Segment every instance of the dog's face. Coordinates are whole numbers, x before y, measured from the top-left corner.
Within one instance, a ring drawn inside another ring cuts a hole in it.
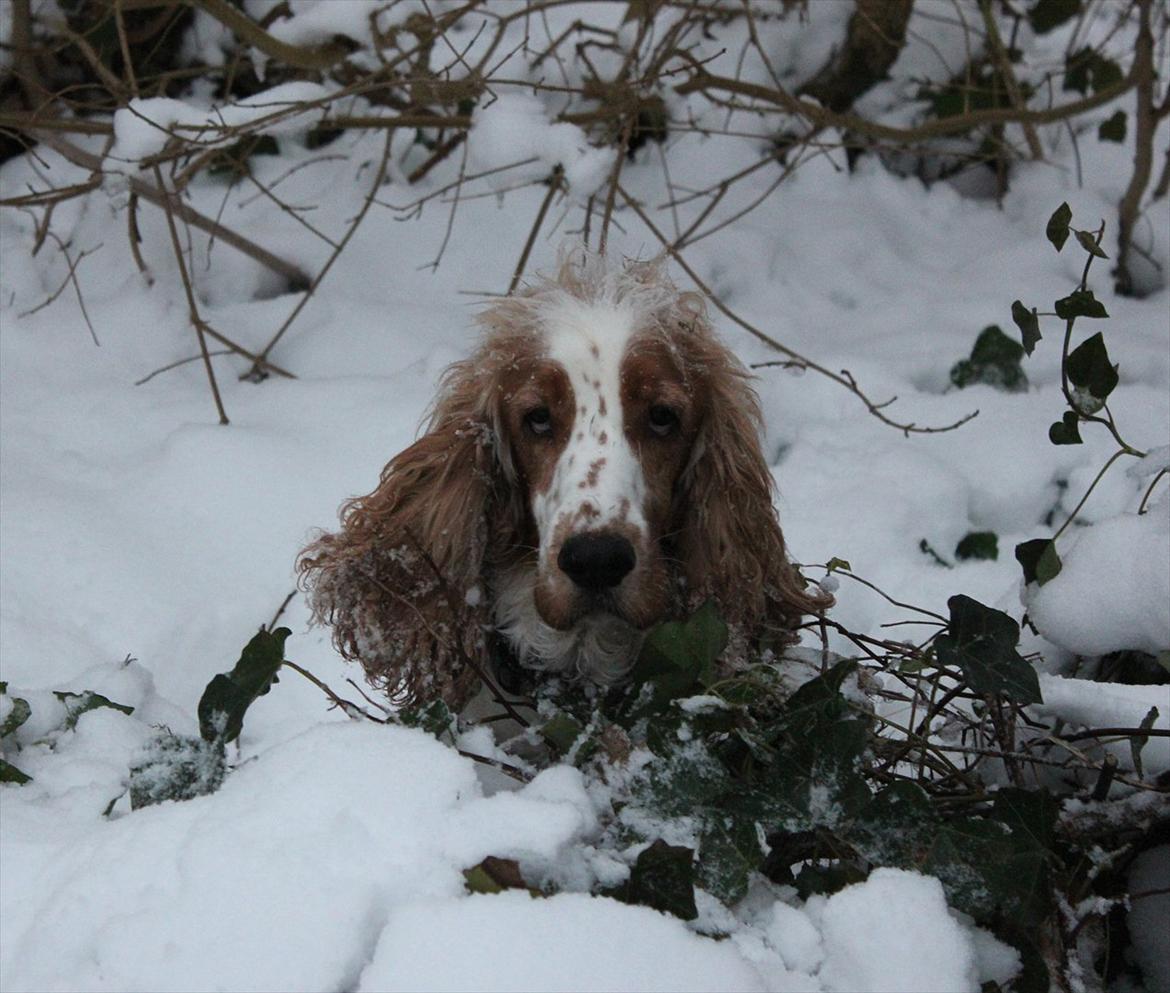
[[[503,435],[510,440],[509,458],[527,499],[529,542],[535,549],[534,604],[541,620],[556,631],[568,631],[584,619],[606,614],[640,630],[660,620],[671,602],[671,577],[665,547],[673,523],[675,494],[694,455],[703,415],[696,371],[688,369],[677,347],[658,329],[639,328],[634,312],[616,305],[581,303],[560,307],[548,314],[534,350],[507,366],[499,386]]]

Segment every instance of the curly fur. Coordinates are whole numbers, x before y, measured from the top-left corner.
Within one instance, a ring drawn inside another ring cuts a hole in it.
[[[547,360],[548,330],[574,308],[619,313],[634,329],[627,355],[655,349],[670,362],[692,402],[694,425],[690,447],[672,480],[647,496],[663,526],[648,538],[662,569],[643,578],[661,619],[679,615],[713,597],[743,647],[767,638],[772,645],[788,642],[804,614],[825,609],[832,600],[806,583],[789,560],[773,505],[773,478],[759,446],[760,410],[745,367],[714,337],[701,296],[676,289],[657,263],[629,263],[619,269],[588,255],[564,260],[556,276],[489,306],[480,319],[485,332],[475,355],[448,368],[424,436],[385,466],[376,490],[342,505],[340,531],[320,535],[300,556],[298,568],[316,620],[332,625],[335,645],[344,657],[361,661],[370,681],[402,704],[441,698],[457,708],[474,692],[478,679],[471,660],[483,660],[485,633],[495,627],[512,643],[521,662],[531,668],[580,675],[603,684],[619,681],[632,665],[646,625],[637,618],[592,612],[566,626],[549,624],[536,605],[537,586],[548,569],[548,534],[541,534],[532,507],[537,484],[508,407],[528,366]]]

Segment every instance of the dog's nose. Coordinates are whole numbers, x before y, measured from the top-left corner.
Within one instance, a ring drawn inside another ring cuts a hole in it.
[[[577,586],[590,590],[601,590],[617,586],[633,568],[636,562],[635,551],[630,541],[617,534],[603,532],[574,535],[564,542],[558,556],[558,566]]]

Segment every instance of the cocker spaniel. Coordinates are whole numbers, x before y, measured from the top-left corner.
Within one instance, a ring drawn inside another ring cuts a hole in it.
[[[335,646],[393,699],[411,705],[439,698],[458,708],[473,694],[492,639],[504,643],[523,667],[611,685],[629,674],[647,628],[665,619],[682,617],[711,597],[733,633],[723,664],[731,670],[755,644],[786,645],[803,615],[825,609],[832,599],[806,582],[789,560],[773,504],[773,479],[759,445],[760,411],[745,368],[713,334],[701,296],[676,289],[656,262],[609,266],[602,257],[580,256],[563,262],[557,275],[491,304],[480,318],[485,331],[476,354],[448,368],[425,435],[385,465],[376,490],[343,504],[340,531],[322,535],[301,553],[298,566],[315,619],[332,625]]]

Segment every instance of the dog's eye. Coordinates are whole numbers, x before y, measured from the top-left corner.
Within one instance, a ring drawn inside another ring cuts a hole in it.
[[[533,433],[541,436],[550,434],[552,430],[551,414],[547,407],[537,407],[525,414],[525,422]]]
[[[661,405],[654,405],[649,408],[648,419],[650,428],[657,436],[664,437],[670,434],[677,426],[679,422],[678,416],[671,408]]]

